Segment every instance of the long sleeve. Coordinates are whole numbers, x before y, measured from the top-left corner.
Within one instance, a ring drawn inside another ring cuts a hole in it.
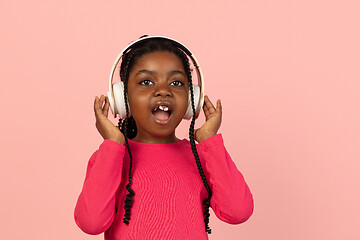
[[[223,139],[221,134],[218,134],[203,141],[198,144],[199,156],[203,166],[205,165],[204,169],[205,175],[208,181],[213,194],[211,198],[210,205],[217,217],[223,221],[232,224],[239,224],[246,221],[252,214],[254,206],[253,197],[248,186],[245,181],[243,176],[237,168],[224,146]]]
[[[95,235],[106,231],[111,225],[115,217],[115,195],[121,181],[124,155],[125,151],[125,146],[114,141],[110,140],[104,140],[97,151],[94,152],[90,158],[88,163],[86,175],[82,190],[79,196],[75,207],[74,214],[75,221],[79,228],[86,233]]]

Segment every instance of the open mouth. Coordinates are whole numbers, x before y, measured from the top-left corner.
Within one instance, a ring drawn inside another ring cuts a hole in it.
[[[157,105],[152,111],[152,113],[154,117],[156,122],[162,124],[166,124],[170,118],[171,116],[171,111],[169,107],[165,105]]]

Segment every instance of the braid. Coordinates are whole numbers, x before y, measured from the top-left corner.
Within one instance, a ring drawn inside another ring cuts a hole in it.
[[[129,179],[129,183],[125,186],[129,193],[126,196],[124,210],[125,208],[125,213],[124,215],[123,222],[128,225],[129,224],[130,216],[130,210],[132,206],[133,201],[132,198],[135,194],[135,193],[131,188],[130,186],[132,181],[132,164],[133,160],[130,148],[128,141],[129,134],[128,130],[129,124],[129,109],[127,99],[127,84],[124,84],[124,99],[126,111],[126,117],[124,121],[124,131],[123,129],[126,144],[130,158]],[[129,60],[126,65],[125,72],[125,77],[126,75],[127,77],[128,73]],[[119,122],[120,124],[120,119]]]
[[[128,79],[129,72],[129,68],[131,57],[126,61],[126,64],[123,71],[120,72],[120,77],[124,83],[124,100],[126,104],[126,111],[127,115],[126,120],[127,118],[126,133],[128,138],[130,139],[134,138],[137,134],[137,129],[135,120],[133,117],[133,116],[128,117],[129,109],[128,110],[127,95],[127,80],[124,79]],[[121,126],[121,124],[124,120],[120,118],[118,126],[123,133],[124,133],[125,129],[125,124],[124,126]],[[132,55],[134,54],[129,54]]]
[[[192,84],[192,78],[190,72],[188,72],[189,84],[190,91],[191,97],[191,102],[193,114],[189,130],[189,135],[191,146],[192,151],[195,158],[198,169],[206,189],[208,192],[208,198],[203,201],[204,208],[205,208],[203,213],[204,213],[205,218],[204,219],[205,227],[205,231],[210,234],[211,234],[211,230],[208,225],[209,223],[209,218],[210,214],[209,213],[210,201],[212,194],[211,188],[210,188],[208,184],[199,158],[194,139],[194,135],[195,115],[196,115],[194,103],[194,96]],[[189,69],[189,65],[187,57],[186,65],[186,69]]]
[[[133,66],[140,57],[147,53],[158,51],[168,51],[178,56],[183,63],[188,79],[191,98],[191,102],[193,114],[189,130],[189,136],[192,150],[201,178],[208,193],[208,198],[203,201],[205,230],[207,233],[211,234],[211,230],[208,225],[209,223],[209,210],[212,193],[211,189],[206,179],[196,147],[194,138],[195,112],[194,96],[192,84],[192,77],[188,57],[183,51],[175,46],[171,43],[165,40],[148,40],[144,43],[140,43],[134,48],[128,51],[123,57],[120,69],[120,77],[124,84],[124,98],[126,110],[126,117],[124,120],[120,119],[118,126],[124,135],[130,158],[129,183],[125,186],[129,193],[126,196],[124,209],[125,211],[123,222],[129,225],[130,215],[130,211],[133,202],[132,198],[135,194],[133,190],[130,187],[132,181],[132,177],[131,173],[133,160],[128,140],[134,138],[137,134],[137,129],[135,119],[131,116],[129,118],[128,95],[127,90],[128,81],[130,72]]]

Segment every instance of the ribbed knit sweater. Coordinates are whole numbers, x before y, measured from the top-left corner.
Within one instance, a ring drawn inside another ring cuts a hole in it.
[[[128,177],[130,160],[126,146],[111,140],[104,140],[98,149],[92,155],[88,163],[84,184],[76,204],[74,214],[76,224],[86,233],[96,235],[104,232],[105,240],[125,240],[154,239],[204,240],[209,238],[205,228],[202,201],[209,197],[200,175],[188,140],[184,139],[175,143],[142,143],[129,140],[130,149],[133,157],[132,182],[131,187],[135,193],[131,210],[131,218],[128,226],[123,221],[125,211],[124,206],[125,196],[128,192],[125,187],[128,183]],[[216,215],[220,220],[232,224],[239,224],[247,220],[253,212],[253,198],[243,176],[237,168],[224,146],[222,135],[218,134],[203,141],[196,145],[205,175],[213,194],[211,198],[210,205]],[[209,225],[211,229],[211,220]]]

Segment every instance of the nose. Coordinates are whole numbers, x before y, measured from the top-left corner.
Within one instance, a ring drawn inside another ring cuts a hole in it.
[[[166,83],[159,83],[155,88],[154,92],[154,96],[156,97],[160,96],[161,97],[166,97],[164,96],[168,97],[172,96],[172,93],[169,87],[171,87]]]

